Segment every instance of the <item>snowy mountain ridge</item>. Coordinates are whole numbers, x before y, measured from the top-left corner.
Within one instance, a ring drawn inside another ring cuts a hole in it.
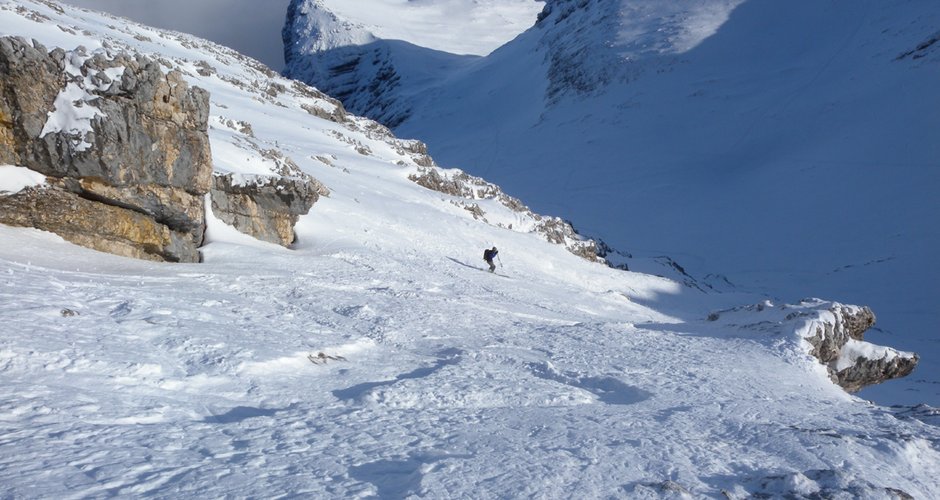
[[[542,9],[540,0],[454,0],[408,1],[364,0],[354,3],[337,0],[296,0],[288,7],[287,24],[299,32],[290,35],[302,46],[285,44],[285,52],[298,54],[327,50],[350,45],[364,45],[379,40],[399,40],[424,48],[459,55],[486,55],[529,27]],[[459,19],[459,28],[451,31],[441,30],[440,26],[452,23]]]
[[[560,93],[571,92],[583,95],[605,90],[611,83],[626,82],[638,78],[650,63],[656,64],[661,57],[678,57],[691,50],[716,33],[727,20],[730,14],[743,0],[727,0],[660,2],[647,0],[583,2],[572,0],[551,0],[540,14],[534,30],[541,31],[538,47],[538,56],[546,60],[549,85],[546,98],[549,103],[556,101]]]
[[[318,180],[328,191],[296,225],[297,242],[289,249],[252,239],[217,219],[209,207],[203,264],[141,262],[76,247],[47,232],[0,226],[0,460],[0,482],[13,497],[151,496],[156,498],[250,496],[496,498],[529,496],[746,498],[757,496],[907,498],[940,496],[940,435],[933,407],[883,408],[849,394],[830,380],[830,369],[845,369],[861,354],[888,361],[912,355],[858,341],[828,367],[809,355],[815,331],[851,332],[866,309],[815,300],[790,304],[755,293],[709,293],[665,277],[621,271],[580,258],[534,228],[548,219],[523,209],[497,186],[463,171],[435,168],[422,143],[396,138],[376,122],[350,115],[337,101],[215,44],[42,0],[0,0],[0,36],[17,36],[78,54],[120,51],[145,54],[210,94],[209,134],[214,172],[245,185],[295,169]],[[13,166],[0,167],[1,190],[40,189],[44,181]],[[500,247],[497,273],[484,272],[482,248]]]
[[[940,244],[940,231],[932,220],[940,208],[933,194],[940,186],[938,106],[936,34],[940,16],[936,1],[916,0],[844,2],[698,1],[597,0],[588,2],[550,1],[533,27],[490,54],[413,88],[401,68],[426,66],[419,52],[407,61],[377,58],[403,75],[394,90],[393,113],[364,101],[356,91],[343,98],[357,104],[356,111],[390,123],[396,133],[426,141],[437,161],[491,179],[539,210],[564,214],[581,230],[632,256],[669,256],[699,282],[797,296],[819,295],[845,297],[874,307],[883,322],[873,333],[885,341],[925,355],[917,376],[862,392],[868,396],[893,405],[940,401],[940,365],[930,333],[940,320],[933,305],[940,297],[940,267],[930,252]],[[315,80],[300,71],[293,76],[325,86],[332,80],[327,72]]]
[[[494,1],[438,0],[427,2],[403,2],[380,0],[352,3],[341,0],[291,0],[282,34],[285,49],[286,75],[313,84],[325,92],[339,99],[354,113],[369,116],[393,127],[408,118],[410,111],[407,102],[455,72],[461,71],[532,24],[542,4],[534,0]],[[440,30],[438,26],[460,20],[454,30]]]

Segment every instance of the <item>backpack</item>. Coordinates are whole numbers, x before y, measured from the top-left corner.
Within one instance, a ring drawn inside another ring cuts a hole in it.
[[[492,259],[493,257],[492,252],[490,249],[486,249],[484,252],[483,256],[483,260],[488,261]]]

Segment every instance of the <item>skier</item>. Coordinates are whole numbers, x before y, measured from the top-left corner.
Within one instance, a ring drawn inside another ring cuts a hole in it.
[[[494,264],[493,259],[497,257],[498,251],[495,246],[491,249],[486,249],[484,252],[483,258],[489,265],[489,270],[491,273],[495,271],[496,267],[495,262]]]

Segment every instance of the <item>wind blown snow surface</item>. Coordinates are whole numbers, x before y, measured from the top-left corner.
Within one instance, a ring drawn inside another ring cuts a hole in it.
[[[0,226],[0,481],[4,496],[18,498],[157,497],[504,498],[508,497],[653,498],[780,496],[802,497],[933,498],[940,496],[937,412],[929,407],[889,409],[849,395],[830,382],[823,367],[810,357],[796,329],[747,310],[736,313],[735,324],[706,320],[710,312],[762,300],[747,294],[708,294],[667,279],[585,262],[539,236],[480,222],[451,198],[408,181],[411,161],[360,119],[355,130],[315,116],[309,108],[330,105],[257,68],[257,64],[206,42],[40,1],[0,0],[0,33],[29,36],[51,46],[126,47],[162,57],[212,94],[211,144],[222,171],[249,176],[265,173],[266,148],[277,148],[331,189],[297,225],[299,244],[290,250],[253,240],[210,216],[203,264],[155,264],[92,252],[40,231]],[[498,245],[502,265],[494,275],[483,271],[482,248]]]
[[[490,179],[524,199],[538,211],[565,214],[577,228],[633,255],[669,255],[699,280],[791,297],[830,296],[872,307],[880,319],[872,339],[922,354],[921,364],[910,377],[868,389],[861,394],[887,404],[940,403],[940,350],[936,341],[940,272],[936,256],[940,243],[940,159],[940,43],[940,3],[933,0],[841,1],[706,0],[702,1],[602,0],[583,2],[555,0],[545,20],[464,72],[402,104],[410,114],[395,132],[426,141],[437,161]]]

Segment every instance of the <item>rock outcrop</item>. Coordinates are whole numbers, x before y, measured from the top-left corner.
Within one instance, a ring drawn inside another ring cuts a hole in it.
[[[831,379],[849,392],[855,392],[864,387],[908,375],[913,371],[920,359],[917,354],[897,350],[864,341],[864,332],[874,325],[876,319],[874,313],[868,308],[823,301],[816,299],[806,299],[795,305],[774,305],[768,301],[758,304],[709,314],[709,321],[719,321],[730,327],[740,327],[753,331],[764,331],[775,334],[795,335],[807,352],[825,366]]]
[[[324,187],[317,181],[307,175],[289,176],[255,176],[248,178],[231,174],[214,175],[211,191],[212,211],[215,216],[242,232],[261,240],[285,246],[291,245],[295,240],[294,226],[300,215],[306,214],[321,195],[327,194]]]
[[[803,336],[812,347],[811,353],[826,364],[834,381],[850,392],[855,392],[866,386],[905,376],[911,373],[917,365],[919,358],[916,354],[900,353],[890,348],[875,346],[864,341],[864,332],[874,325],[876,319],[874,313],[867,307],[861,308],[832,303],[828,314],[814,321],[808,333]]]
[[[611,265],[601,254],[603,250],[595,241],[579,235],[570,223],[560,218],[540,215],[533,212],[518,199],[508,195],[498,186],[478,177],[472,176],[458,169],[443,169],[437,166],[427,153],[426,146],[416,140],[404,148],[414,156],[417,166],[414,173],[408,176],[410,180],[421,186],[453,197],[451,202],[470,212],[475,219],[517,231],[537,233],[551,243],[564,246],[569,252],[586,260]],[[488,220],[486,211],[475,200],[494,200],[519,215],[515,223],[506,224]]]
[[[9,225],[38,228],[54,232],[67,240],[79,245],[124,256],[150,260],[195,261],[199,256],[188,235],[174,230],[139,212],[89,200],[60,187],[28,188],[11,196],[0,197],[0,222]]]
[[[0,43],[0,159],[2,163],[26,167],[49,177],[49,186],[0,197],[0,223],[31,226],[57,233],[73,242],[107,252],[146,259],[185,262],[197,262],[205,228],[204,195],[209,191],[212,169],[208,133],[209,93],[187,85],[179,71],[164,72],[159,63],[144,56],[98,51],[89,55],[85,49],[48,51],[42,45],[19,38],[1,38]]]

